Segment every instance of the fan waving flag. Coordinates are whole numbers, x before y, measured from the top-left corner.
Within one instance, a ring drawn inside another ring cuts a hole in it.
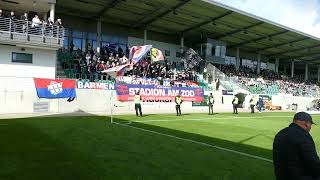
[[[132,64],[127,63],[127,64],[122,65],[107,69],[103,71],[102,72],[102,73],[106,73],[112,77],[115,78],[117,76],[122,75],[125,71],[130,70],[133,68]]]
[[[160,50],[155,48],[151,48],[151,58],[152,62],[156,62],[159,61],[164,60],[164,58],[163,54]]]
[[[131,59],[133,63],[134,64],[135,64],[140,61],[143,56],[152,48],[152,45],[145,45],[143,46],[134,46],[130,48],[130,52],[129,59]]]
[[[46,98],[50,99],[59,98],[72,98],[76,97],[76,81],[74,80],[54,80],[50,79],[34,78],[35,87],[39,98]]]

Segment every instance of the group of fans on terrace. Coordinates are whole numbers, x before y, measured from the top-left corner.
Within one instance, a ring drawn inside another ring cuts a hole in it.
[[[234,65],[218,65],[217,67],[223,72],[230,77],[236,77],[238,82],[245,86],[251,93],[260,94],[278,94],[276,93],[292,94],[295,96],[316,96],[320,95],[320,90],[318,86],[314,82],[310,81],[305,81],[300,79],[294,78],[290,78],[286,75],[281,73],[277,73],[273,71],[265,69],[261,69],[259,76],[256,71],[256,70],[246,66],[241,66],[237,69]]]
[[[0,9],[0,30],[21,33],[27,33],[36,35],[40,35],[42,34],[44,35],[55,36],[59,35],[59,37],[62,37],[62,32],[63,31],[59,32],[59,28],[62,28],[62,19],[57,19],[55,23],[50,17],[47,19],[43,19],[41,20],[37,13],[30,13],[30,14],[26,12],[20,16],[20,18],[16,15],[14,11],[9,12],[11,13],[5,14],[2,9]]]
[[[62,62],[65,69],[74,69],[76,74],[78,74],[80,78],[89,76],[90,80],[97,79],[101,77],[105,80],[112,80],[111,76],[108,76],[104,71],[111,68],[123,65],[130,63],[129,56],[129,49],[124,50],[120,47],[116,48],[112,44],[108,44],[100,50],[100,54],[93,50],[91,44],[87,44],[88,52],[83,52],[79,49],[74,51],[74,46],[72,43],[70,46],[69,52],[71,52],[75,61],[70,64],[66,61]],[[165,60],[156,62],[152,62],[149,54],[148,54],[138,62],[131,67],[124,71],[123,76],[130,76],[134,78],[154,78],[160,80],[167,79],[183,81],[197,81],[197,73],[195,70],[187,71],[183,70],[185,66],[184,62],[178,63]],[[62,55],[64,54],[69,50],[63,49],[58,53]],[[63,57],[58,59],[64,59]]]

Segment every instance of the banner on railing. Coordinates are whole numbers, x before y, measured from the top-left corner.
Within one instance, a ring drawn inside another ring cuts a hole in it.
[[[200,102],[192,102],[192,106],[208,106],[208,95],[204,95],[204,100]]]
[[[233,95],[234,91],[233,93],[233,90],[222,90],[222,95]]]
[[[72,98],[76,97],[76,81],[74,80],[56,80],[50,79],[34,78],[35,87],[37,92],[38,97],[41,98],[55,99],[56,98]]]
[[[172,84],[176,86],[185,87],[199,87],[199,83],[194,81],[173,81],[173,83]]]
[[[80,89],[92,89],[109,90],[115,90],[115,83],[110,81],[111,82],[90,82],[83,80],[77,80],[77,88]]]
[[[118,76],[116,79],[116,81],[120,83],[133,84],[151,85],[159,85],[159,83],[157,79],[155,78],[140,78],[130,77],[122,76]]]
[[[195,81],[180,81],[167,79],[163,79],[161,84],[159,80],[155,78],[143,78],[137,77],[139,78],[133,77],[121,76],[117,76],[116,79],[116,81],[120,83],[131,84],[151,85],[157,85],[170,86],[175,85],[173,86],[184,87],[199,87],[199,83]]]
[[[170,87],[151,85],[147,85],[125,84],[117,84],[116,86],[117,96],[119,101],[133,101],[135,93],[139,91],[141,96],[143,100],[144,101],[174,101],[175,96],[179,94],[183,97],[183,101],[192,101],[199,102],[203,101],[204,97],[204,92],[202,88],[198,88],[176,87]]]

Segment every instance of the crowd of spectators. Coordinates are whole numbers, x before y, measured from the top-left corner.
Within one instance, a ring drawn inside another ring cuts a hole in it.
[[[113,78],[103,71],[119,66],[127,64],[131,64],[129,57],[129,49],[123,50],[119,45],[118,49],[115,45],[109,44],[102,48],[100,53],[97,53],[96,50],[93,50],[91,44],[87,44],[87,52],[83,52],[80,49],[74,50],[74,46],[71,42],[69,49],[61,49],[59,53],[61,54],[71,52],[74,56],[74,61],[70,63],[64,62],[63,67],[66,69],[74,69],[76,74],[79,74],[79,77],[89,77],[90,80],[101,79],[106,80],[110,80]],[[187,71],[183,70],[184,64],[173,62],[166,60],[156,62],[152,62],[149,54],[148,54],[138,62],[132,66],[127,67],[123,74],[125,76],[130,76],[134,78],[155,78],[159,80],[168,79],[182,81],[197,81],[197,74],[195,70]]]
[[[216,67],[230,77],[235,76],[247,78],[256,78],[263,77],[264,79],[273,80],[281,80],[283,75],[279,73],[275,73],[274,71],[266,69],[262,69],[261,68],[260,73],[258,76],[256,69],[251,68],[247,66],[239,66],[238,70],[235,65],[231,64],[227,64],[223,65],[223,64],[221,65],[216,65]]]
[[[59,32],[59,28],[63,28],[61,19],[57,19],[56,22],[52,22],[54,21],[49,17],[48,19],[42,19],[42,21],[36,13],[30,13],[30,14],[26,12],[20,16],[16,16],[15,12],[11,11],[10,13],[6,14],[0,8],[0,30],[5,31],[16,32],[21,33],[25,33],[37,35],[41,35],[42,34],[50,36],[55,36],[59,35],[59,37],[62,37],[62,31]]]
[[[220,69],[223,72],[230,77],[236,77],[237,82],[241,84],[246,87],[251,93],[260,94],[278,94],[276,93],[292,94],[295,96],[320,96],[320,89],[316,82],[310,81],[305,81],[300,79],[294,78],[289,78],[287,75],[274,72],[275,71],[265,69],[261,69],[259,76],[255,69],[245,66],[240,66],[238,70],[234,65],[217,65],[216,67]]]

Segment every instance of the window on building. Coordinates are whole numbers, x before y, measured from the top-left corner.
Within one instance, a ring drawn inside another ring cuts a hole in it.
[[[216,56],[220,57],[220,53],[221,47],[220,46],[216,46],[215,49],[215,56]]]
[[[216,50],[214,46],[213,46],[211,50],[211,55],[214,56],[215,56],[215,52]]]
[[[97,41],[96,40],[92,40],[92,47],[93,49],[97,49]]]
[[[73,39],[74,50],[75,50],[79,49],[77,48],[82,49],[82,39],[76,38]]]
[[[20,53],[12,52],[12,62],[17,63],[32,63],[33,61],[32,54],[22,53]]]
[[[176,57],[181,58],[182,57],[182,53],[180,52],[176,52]]]
[[[165,50],[165,56],[170,56],[170,51],[169,50]]]
[[[68,49],[69,45],[68,37],[64,37],[64,48],[67,49]]]
[[[219,46],[221,47],[220,56],[224,58],[226,53],[226,47],[224,46]]]
[[[268,67],[267,68],[267,63],[261,63],[261,69],[267,69]]]
[[[236,58],[234,57],[230,57],[230,64],[236,65]]]

